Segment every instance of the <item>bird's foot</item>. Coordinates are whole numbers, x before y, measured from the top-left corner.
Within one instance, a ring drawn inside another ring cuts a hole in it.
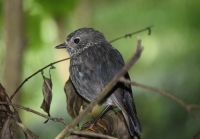
[[[95,123],[92,121],[88,122],[83,125],[81,129],[83,130],[81,131],[91,131],[96,133],[105,134],[106,134],[108,130],[107,129],[104,125],[100,123],[100,119]]]
[[[100,120],[102,119],[99,119],[96,124],[100,126],[102,129],[103,127],[103,130],[107,132],[108,130],[105,126],[100,123]]]
[[[81,131],[92,131],[96,133],[99,133],[98,130],[94,129],[94,123],[92,122],[88,122],[84,124],[81,129],[83,130]]]

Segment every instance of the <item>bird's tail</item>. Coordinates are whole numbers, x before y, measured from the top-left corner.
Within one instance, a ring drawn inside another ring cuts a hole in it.
[[[127,113],[123,112],[123,114],[124,116],[129,129],[131,136],[134,136],[135,134],[139,134],[141,133],[141,129],[139,121],[137,117],[134,103],[132,98],[129,93],[125,93],[124,96],[124,100],[126,107]]]

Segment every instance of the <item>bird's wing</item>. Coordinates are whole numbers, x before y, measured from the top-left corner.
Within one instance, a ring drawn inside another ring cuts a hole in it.
[[[115,91],[110,97],[113,102],[122,110],[122,114],[123,113],[127,123],[130,131],[133,136],[134,134],[133,130],[134,131],[138,133],[142,132],[141,131],[141,129],[138,118],[137,117],[136,109],[132,95],[131,86],[129,84],[123,83],[118,83],[118,84]],[[126,77],[128,76],[128,72],[125,76]]]
[[[125,116],[125,118],[127,122],[129,125],[130,130],[134,129],[135,132],[140,133],[141,131],[140,125],[136,115],[136,109],[132,95],[131,85],[126,83],[118,83],[113,90],[114,91],[110,97],[110,98],[122,111]],[[102,62],[102,66],[103,70],[101,70],[101,74],[102,74],[100,77],[103,82],[105,87],[109,81],[122,69],[124,65],[124,61],[120,53],[115,49],[111,46],[109,47],[105,47],[109,45],[107,44],[106,46],[102,45],[101,44],[101,49],[102,47],[109,53],[104,53],[107,60]],[[127,72],[124,77],[130,80],[129,74]],[[107,76],[105,78],[105,75],[109,75]],[[130,124],[129,122],[130,120]]]

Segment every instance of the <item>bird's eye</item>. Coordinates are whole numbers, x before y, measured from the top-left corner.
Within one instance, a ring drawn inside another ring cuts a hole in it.
[[[80,40],[79,38],[75,38],[74,41],[75,44],[77,44],[81,41]]]

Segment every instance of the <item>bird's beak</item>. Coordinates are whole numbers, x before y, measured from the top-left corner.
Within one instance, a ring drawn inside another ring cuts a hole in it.
[[[55,47],[57,49],[62,49],[67,47],[67,44],[65,42]]]

